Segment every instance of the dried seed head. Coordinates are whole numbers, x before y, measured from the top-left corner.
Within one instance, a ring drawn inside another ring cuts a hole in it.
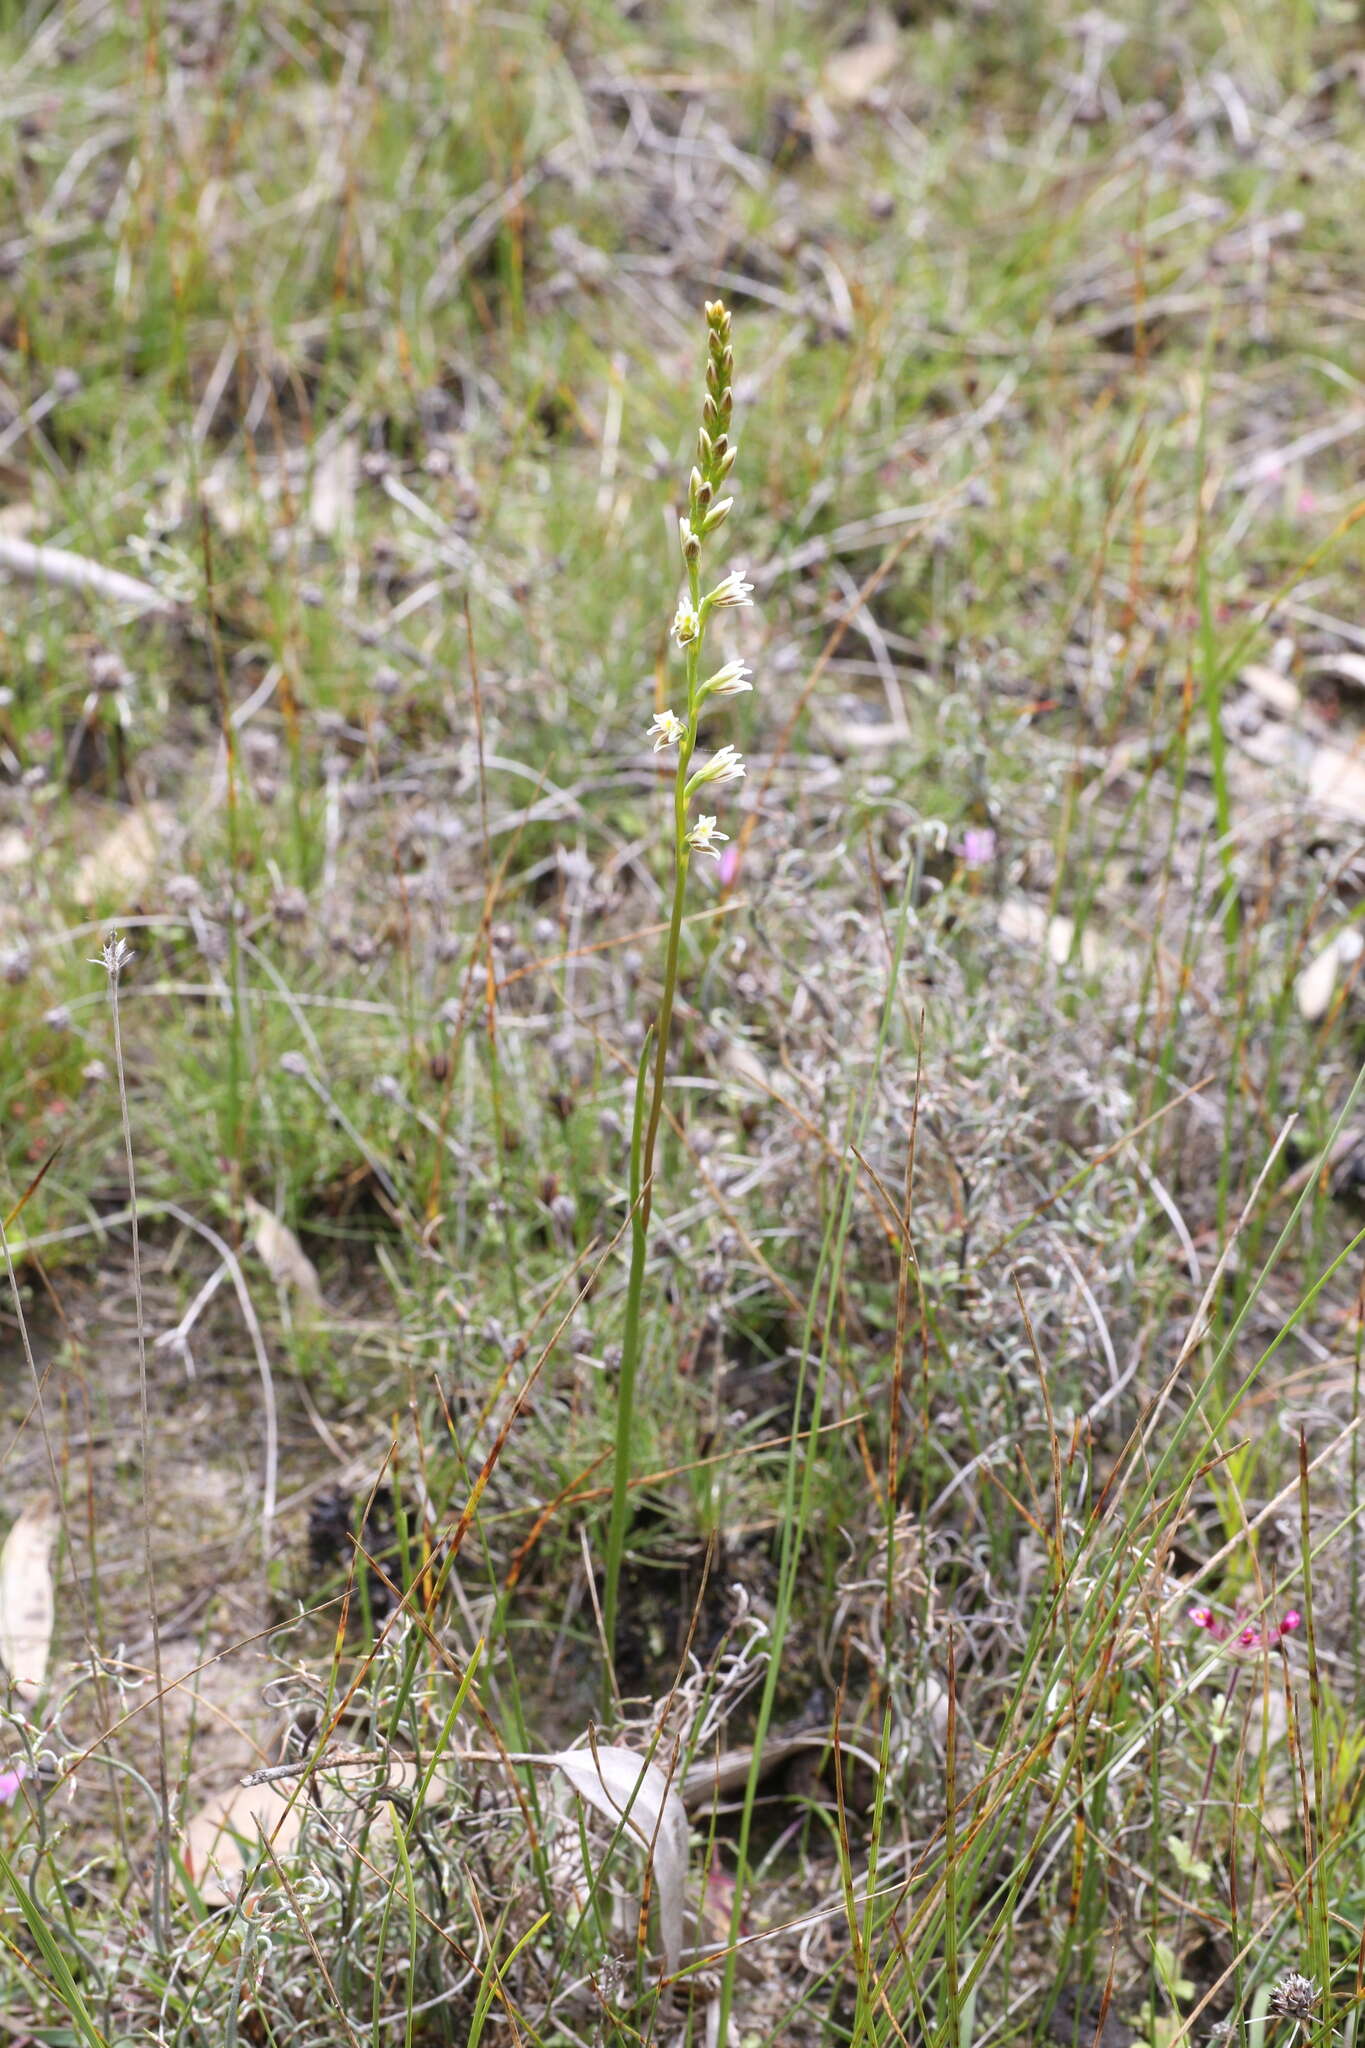
[[[122,972],[134,957],[132,949],[122,935],[112,932],[105,939],[101,955],[91,962],[104,967],[112,982],[116,984]]]
[[[1269,2002],[1269,2013],[1302,2021],[1311,2017],[1317,2002],[1318,1992],[1313,1980],[1297,1971],[1290,1971],[1279,1979],[1272,1990]]]

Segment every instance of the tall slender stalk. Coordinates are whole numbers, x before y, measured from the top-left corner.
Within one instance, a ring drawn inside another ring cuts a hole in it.
[[[733,362],[729,310],[717,300],[706,305],[707,349],[706,387],[694,466],[689,479],[688,510],[678,523],[687,587],[674,615],[672,638],[685,657],[686,716],[667,709],[657,714],[648,732],[656,753],[674,747],[672,899],[651,1068],[648,1038],[637,1076],[630,1163],[631,1254],[622,1345],[604,1602],[604,1626],[609,1655],[616,1652],[620,1573],[629,1530],[635,1394],[642,1351],[642,1316],[657,1142],[664,1101],[671,1020],[677,986],[687,879],[693,851],[717,857],[728,836],[718,831],[714,815],[700,814],[690,823],[692,801],[706,785],[739,779],[746,769],[732,745],[721,746],[700,769],[692,769],[701,718],[710,697],[737,695],[751,688],[745,663],[732,660],[703,682],[699,665],[708,623],[715,612],[752,603],[752,588],[736,570],[702,595],[702,542],[725,522],[734,500],[722,492],[738,451],[730,438]]]
[[[115,1064],[128,1181],[138,1364],[138,1400],[143,1568],[152,1645],[158,1744],[157,1767],[158,1831],[152,1883],[151,1914],[154,1937],[161,1951],[167,1947],[167,1916],[170,1863],[170,1799],[167,1760],[167,1735],[160,1618],[152,1538],[152,1475],[145,1304],[143,1294],[135,1162],[121,1026],[120,975],[133,956],[124,937],[110,933],[100,955],[108,978]]]

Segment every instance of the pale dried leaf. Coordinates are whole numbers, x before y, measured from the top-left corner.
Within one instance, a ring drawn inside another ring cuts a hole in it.
[[[833,106],[849,108],[862,103],[891,77],[899,61],[900,49],[894,21],[889,15],[879,11],[869,24],[869,33],[865,38],[832,55],[823,67],[821,84],[826,97]]]
[[[28,534],[37,522],[37,508],[29,500],[18,500],[0,508],[0,535],[22,538]]]
[[[1002,935],[1012,942],[1046,955],[1055,966],[1064,967],[1076,956],[1083,971],[1090,974],[1135,968],[1134,957],[1095,926],[1093,918],[1084,925],[1077,948],[1075,920],[1061,914],[1048,915],[1045,905],[1021,896],[1007,898],[998,906],[998,926]]]
[[[343,538],[352,531],[359,466],[359,449],[355,439],[343,438],[323,453],[314,464],[309,501],[309,522],[317,536],[327,539]]]
[[[254,493],[246,488],[237,470],[220,465],[203,476],[200,489],[201,498],[224,536],[234,538],[247,531],[260,516],[263,493]]]
[[[1248,663],[1240,673],[1239,680],[1257,699],[1278,716],[1288,719],[1295,718],[1301,706],[1301,695],[1296,685],[1276,669],[1265,663]]]
[[[314,1307],[321,1307],[322,1297],[317,1273],[292,1230],[256,1201],[248,1196],[245,1207],[254,1246],[277,1286],[289,1288],[303,1301]]]
[[[0,829],[0,871],[27,865],[32,857],[32,846],[29,836],[18,825]]]
[[[1320,805],[1356,824],[1365,824],[1365,762],[1333,746],[1323,744],[1315,748],[1309,766],[1308,778],[1309,794]]]
[[[1319,1021],[1326,1013],[1337,984],[1339,963],[1337,943],[1334,937],[1315,956],[1295,979],[1295,995],[1300,1014],[1310,1023]]]
[[[56,1613],[50,1562],[59,1527],[56,1501],[45,1491],[34,1497],[15,1520],[0,1556],[0,1659],[9,1673],[16,1693],[24,1700],[32,1700],[40,1693],[46,1674]]]
[[[113,903],[126,910],[133,907],[141,897],[156,868],[160,841],[171,821],[165,806],[147,805],[124,814],[98,844],[78,865],[71,885],[74,902],[86,908],[100,902]]]
[[[1310,1023],[1319,1021],[1327,1012],[1341,972],[1360,958],[1363,938],[1353,925],[1335,933],[1295,979],[1295,996],[1301,1015]]]
[[[1001,934],[1012,942],[1039,952],[1049,950],[1049,920],[1045,906],[1030,899],[1016,896],[1008,898],[1000,904],[997,921]]]
[[[1365,654],[1348,650],[1340,650],[1313,663],[1312,673],[1338,678],[1359,688],[1365,689]]]
[[[582,1798],[614,1824],[623,1823],[644,1847],[651,1860],[665,1964],[673,1972],[681,1962],[689,1829],[683,1804],[660,1768],[623,1746],[598,1744],[596,1748],[553,1753],[537,1760],[559,1768]]]
[[[188,1876],[206,1904],[232,1904],[243,1873],[258,1860],[262,1841],[269,1840],[274,1856],[283,1858],[295,1847],[302,1825],[305,1805],[302,1795],[291,1800],[294,1782],[285,1780],[283,1789],[275,1784],[239,1785],[208,1800],[185,1825],[181,1851]]]

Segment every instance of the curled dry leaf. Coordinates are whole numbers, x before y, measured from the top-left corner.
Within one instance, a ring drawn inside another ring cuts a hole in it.
[[[524,1759],[556,1767],[585,1801],[612,1822],[623,1826],[642,1844],[651,1861],[655,1894],[658,1902],[661,1940],[666,1968],[674,1972],[681,1963],[688,1846],[688,1824],[682,1802],[659,1767],[623,1746],[599,1744],[593,1749],[578,1749]]]
[[[1311,671],[1314,675],[1321,674],[1343,681],[1359,689],[1365,689],[1365,655],[1348,650],[1339,650],[1313,664]]]
[[[245,1204],[253,1244],[271,1276],[278,1286],[291,1289],[302,1301],[314,1308],[322,1307],[322,1296],[316,1269],[303,1251],[295,1234],[259,1203],[248,1197]]]
[[[1295,719],[1302,707],[1301,693],[1291,679],[1266,663],[1248,663],[1240,673],[1239,680],[1263,705],[1275,714],[1286,719]]]
[[[894,17],[887,11],[878,9],[868,24],[864,38],[831,55],[823,68],[822,85],[826,96],[835,107],[851,108],[862,104],[895,75],[900,59],[900,46]]]
[[[51,1556],[58,1530],[57,1502],[45,1491],[34,1497],[15,1520],[0,1556],[0,1656],[21,1699],[32,1700],[41,1690],[46,1674],[55,1617]]]
[[[283,1789],[274,1784],[238,1785],[206,1802],[186,1824],[181,1850],[186,1871],[200,1897],[209,1905],[232,1904],[243,1874],[258,1860],[262,1841],[269,1841],[275,1857],[285,1857],[295,1846],[303,1823],[303,1797],[289,1799],[295,1783],[288,1781]]]

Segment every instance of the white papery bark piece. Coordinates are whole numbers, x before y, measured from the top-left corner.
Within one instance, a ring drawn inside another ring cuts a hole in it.
[[[37,1697],[45,1680],[55,1618],[51,1557],[59,1526],[56,1501],[45,1491],[34,1497],[15,1520],[0,1554],[0,1659],[9,1673],[16,1693],[27,1702]]]
[[[665,1965],[672,1973],[681,1963],[688,1850],[688,1825],[683,1803],[659,1766],[621,1745],[599,1744],[594,1747],[517,1759],[556,1767],[588,1804],[614,1824],[623,1825],[643,1845],[651,1862]]]

